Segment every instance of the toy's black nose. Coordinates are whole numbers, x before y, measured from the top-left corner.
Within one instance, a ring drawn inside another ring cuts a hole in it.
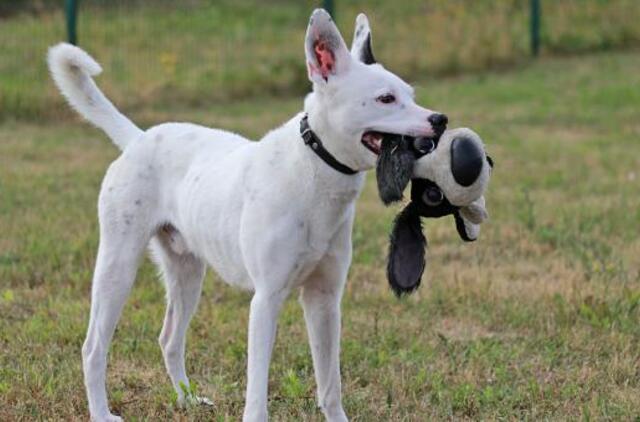
[[[477,179],[481,172],[484,161],[484,153],[481,147],[471,139],[466,137],[457,137],[452,141],[451,148],[451,171],[456,182],[465,187],[472,185]]]
[[[446,115],[438,113],[434,113],[429,116],[428,120],[432,126],[433,129],[437,136],[439,136],[445,131],[448,121],[448,119]]]

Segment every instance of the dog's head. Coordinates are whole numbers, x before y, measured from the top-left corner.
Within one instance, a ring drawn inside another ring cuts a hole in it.
[[[308,96],[305,105],[311,126],[338,160],[354,169],[365,170],[374,166],[384,137],[389,134],[429,137],[437,136],[445,130],[447,121],[445,116],[415,104],[413,88],[396,75],[386,69],[373,58],[371,31],[365,14],[358,15],[351,52],[348,48],[328,12],[318,8],[311,16],[305,40],[305,51],[309,78],[313,85],[313,93]]]

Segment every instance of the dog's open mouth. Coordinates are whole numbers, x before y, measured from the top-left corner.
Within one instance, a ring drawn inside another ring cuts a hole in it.
[[[365,147],[378,156],[381,154],[383,147],[383,142],[386,138],[389,142],[390,145],[395,145],[395,142],[399,139],[409,139],[411,147],[418,155],[423,155],[432,152],[435,148],[440,137],[441,136],[427,137],[413,137],[405,135],[401,135],[371,131],[367,131],[362,136],[361,142]]]
[[[385,135],[379,132],[369,131],[363,134],[361,141],[364,146],[376,155],[380,155],[382,146],[382,141]]]

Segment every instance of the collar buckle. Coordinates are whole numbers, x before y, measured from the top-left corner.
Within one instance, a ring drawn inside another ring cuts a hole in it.
[[[306,130],[305,128],[302,132],[301,130],[301,137],[302,137],[305,144],[308,145],[312,142],[313,136],[313,134],[310,128],[307,124]]]

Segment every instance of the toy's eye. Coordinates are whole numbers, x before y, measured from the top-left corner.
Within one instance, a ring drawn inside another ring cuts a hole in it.
[[[435,187],[428,187],[423,194],[422,197],[423,202],[428,206],[437,206],[441,204],[444,200],[444,196],[440,189]]]
[[[423,137],[419,137],[414,140],[414,149],[422,155],[425,155],[432,152],[435,149],[436,145],[434,140],[430,138]]]
[[[377,97],[376,101],[380,102],[384,104],[390,104],[395,102],[396,100],[395,96],[391,94],[385,94],[378,97]]]

